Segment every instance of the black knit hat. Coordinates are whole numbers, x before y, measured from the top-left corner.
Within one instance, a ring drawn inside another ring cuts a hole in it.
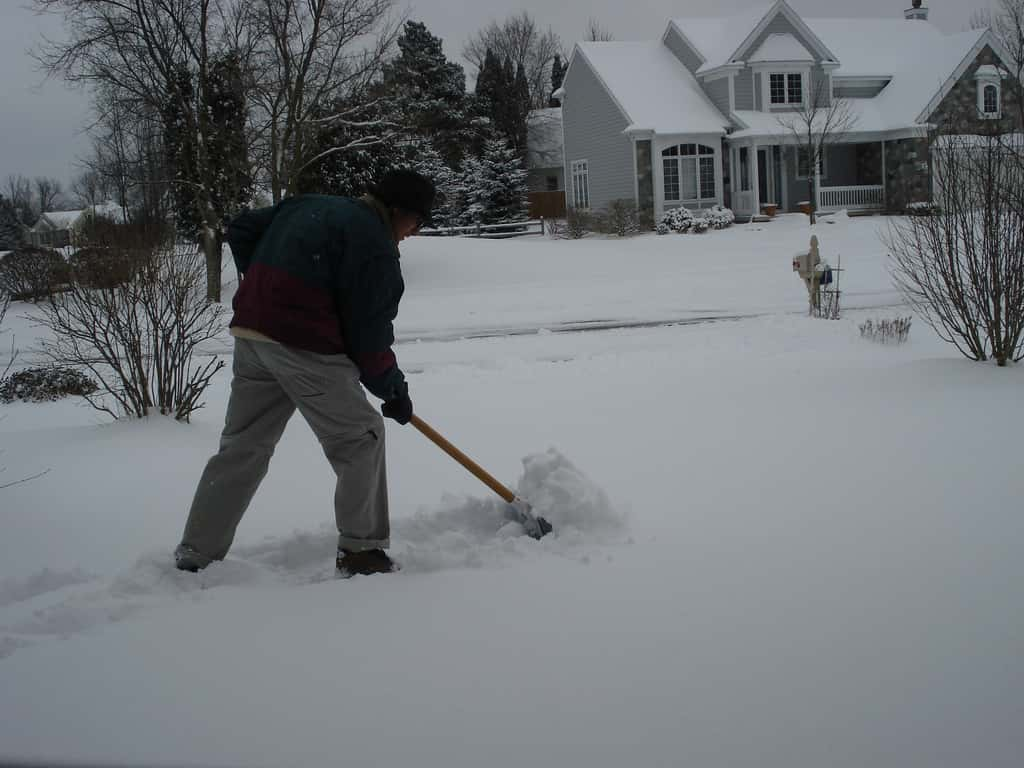
[[[425,221],[429,221],[435,197],[435,185],[430,179],[417,172],[407,169],[398,169],[386,173],[373,189],[372,194],[388,207],[399,208],[420,215]]]

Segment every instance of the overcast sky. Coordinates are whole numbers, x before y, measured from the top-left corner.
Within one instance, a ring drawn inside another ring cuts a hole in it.
[[[55,82],[44,82],[27,51],[42,34],[59,35],[62,27],[56,19],[38,17],[29,9],[29,0],[0,0],[0,187],[9,174],[57,176],[66,183],[77,171],[76,160],[88,151],[89,142],[83,131],[89,119],[87,95]],[[444,40],[447,57],[460,61],[464,42],[487,23],[526,10],[543,26],[550,26],[562,39],[567,49],[585,33],[588,19],[593,17],[619,40],[656,39],[670,17],[723,14],[746,8],[769,6],[768,0],[642,0],[638,5],[620,0],[514,0],[509,4],[494,0],[412,0],[408,4],[412,17],[425,23],[432,32]],[[791,6],[804,16],[892,16],[900,19],[907,0],[790,0]],[[972,11],[989,6],[991,0],[925,0],[933,23],[948,34],[966,29]],[[396,0],[401,8],[405,0]]]

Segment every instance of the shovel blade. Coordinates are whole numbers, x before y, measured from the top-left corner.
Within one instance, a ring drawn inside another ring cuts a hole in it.
[[[516,497],[509,504],[512,515],[523,527],[528,536],[538,540],[553,530],[551,525],[545,518],[534,515],[530,506],[525,500]]]

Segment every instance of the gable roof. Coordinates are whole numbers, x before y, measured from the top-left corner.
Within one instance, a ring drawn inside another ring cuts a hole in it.
[[[776,0],[727,17],[693,17],[671,19],[670,24],[700,55],[704,62],[697,71],[702,74],[737,61],[747,47],[753,44],[775,18],[780,14],[786,17],[794,27],[806,37],[823,60],[835,60],[836,56],[825,43],[784,0]],[[803,47],[794,38],[794,43]]]
[[[939,94],[952,75],[967,61],[981,40],[987,36],[987,30],[976,30],[947,36],[930,23],[918,20],[890,19],[828,19],[806,19],[808,26],[825,39],[836,53],[841,66],[833,72],[834,76],[874,76],[891,78],[889,83],[872,101],[883,122],[898,127],[908,126],[925,119],[924,109]]]
[[[593,42],[576,44],[572,59],[583,57],[620,108],[629,122],[628,131],[654,131],[660,133],[710,133],[723,134],[729,122],[715,106],[683,64],[659,41],[639,42]]]
[[[812,53],[790,33],[770,34],[758,49],[748,57],[748,62],[813,61]]]

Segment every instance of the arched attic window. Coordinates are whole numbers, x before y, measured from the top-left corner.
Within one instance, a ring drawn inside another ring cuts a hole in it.
[[[664,198],[666,202],[692,203],[699,205],[716,201],[715,149],[701,144],[681,144],[662,150]]]
[[[975,75],[978,93],[977,106],[981,119],[997,119],[1001,117],[1001,87],[1002,73],[996,66],[986,65],[979,68]]]

